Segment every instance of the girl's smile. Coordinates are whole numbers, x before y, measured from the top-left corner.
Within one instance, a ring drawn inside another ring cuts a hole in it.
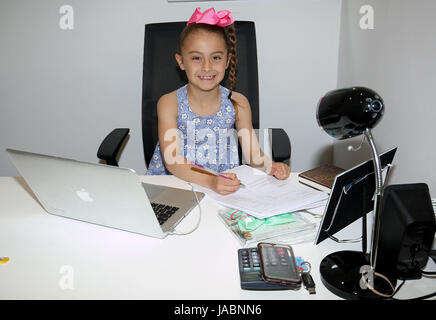
[[[201,79],[199,80],[213,80],[215,79],[215,75],[211,76],[197,76]]]

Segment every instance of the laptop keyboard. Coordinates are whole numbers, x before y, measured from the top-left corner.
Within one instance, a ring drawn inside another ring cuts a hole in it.
[[[151,205],[159,222],[160,226],[161,225],[171,217],[171,216],[180,208],[167,205],[155,203],[151,202]]]

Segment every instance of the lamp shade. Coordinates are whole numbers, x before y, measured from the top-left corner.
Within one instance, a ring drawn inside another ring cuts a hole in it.
[[[329,91],[325,96],[320,99],[317,109],[317,117],[318,125],[329,135],[340,140],[350,138],[362,134],[365,129],[375,127],[383,115],[385,106],[381,97],[374,91],[368,88],[362,87],[352,87]]]

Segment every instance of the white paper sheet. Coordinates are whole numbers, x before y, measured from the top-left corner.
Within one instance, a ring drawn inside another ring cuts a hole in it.
[[[241,188],[233,194],[227,195],[221,195],[213,191],[194,184],[195,189],[205,193],[216,201],[225,206],[245,211],[247,213],[259,218],[264,218],[283,213],[306,209],[313,206],[316,202],[324,200],[328,198],[327,194],[301,184],[291,179],[283,180],[279,180],[259,170],[246,165],[242,165],[228,171],[236,174],[246,188]]]

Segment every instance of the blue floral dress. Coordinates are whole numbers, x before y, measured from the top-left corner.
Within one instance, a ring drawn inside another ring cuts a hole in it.
[[[221,172],[239,165],[239,161],[237,141],[237,133],[234,128],[235,118],[235,110],[233,104],[228,98],[229,90],[220,85],[221,95],[221,104],[218,112],[209,116],[199,116],[192,111],[189,105],[187,94],[187,84],[177,90],[178,112],[177,123],[181,146],[181,151],[184,157],[190,162],[195,162],[206,167],[218,172]],[[160,143],[158,142],[146,173],[148,175],[159,175],[170,174],[170,172],[165,168],[160,148]]]

